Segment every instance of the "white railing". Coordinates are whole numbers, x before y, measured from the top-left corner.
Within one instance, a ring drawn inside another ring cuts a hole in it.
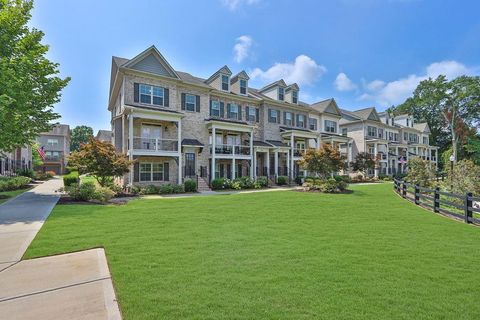
[[[221,144],[215,144],[215,154],[224,155],[250,155],[251,151],[250,146],[248,145],[241,145]],[[212,145],[210,145],[210,153],[212,153]]]
[[[178,151],[178,139],[163,139],[153,138],[133,137],[133,150],[152,151]]]

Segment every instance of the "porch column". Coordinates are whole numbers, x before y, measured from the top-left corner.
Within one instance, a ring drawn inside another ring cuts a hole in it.
[[[236,157],[232,158],[232,167],[231,169],[232,173],[231,171],[232,176],[232,180],[236,178],[236,167],[235,169],[236,163],[235,158]]]
[[[291,165],[290,158],[290,152],[287,152],[287,176],[291,178],[290,163]]]
[[[278,150],[275,150],[274,153],[275,157],[274,155],[274,164],[275,180],[277,176],[278,178]]]
[[[376,162],[378,151],[378,145],[375,141],[374,146],[374,156],[375,162]],[[377,166],[374,169],[374,176],[377,177],[378,177],[378,173],[379,169]]]
[[[129,126],[128,124],[129,139],[129,143],[128,150],[129,160],[132,161],[133,159],[133,114],[131,114],[128,116]],[[134,169],[134,165],[131,165],[129,176],[129,185],[133,185]]]
[[[388,144],[389,143],[385,144],[386,148],[386,161],[387,159],[386,173],[388,176],[389,172],[390,165],[389,160],[389,148]]]
[[[126,152],[127,148],[126,146],[125,131],[125,116],[123,113],[121,117],[122,121],[122,135],[121,139],[122,143],[122,152]],[[114,132],[116,132],[115,130]],[[115,145],[115,142],[114,143]]]
[[[251,167],[250,173],[251,177],[256,179],[257,177],[256,169],[257,163],[256,164],[257,155],[257,151],[255,150],[254,149],[252,161],[251,160],[252,169]]]
[[[211,147],[212,145],[211,158],[211,164],[210,181],[214,181],[212,180],[215,179],[215,170],[216,166],[215,161],[215,152],[216,134],[216,130],[215,126],[212,126],[212,142]]]
[[[399,154],[399,150],[398,146],[396,146],[395,151],[396,156],[395,167],[395,171],[398,170],[398,165],[399,161],[398,159],[400,155]]]
[[[293,175],[294,165],[294,159],[293,161],[294,155],[294,136],[292,132],[290,140],[291,146],[291,153],[290,162],[291,160],[290,167],[291,171],[290,176],[291,174],[291,179],[294,179]]]
[[[251,160],[250,162],[251,164],[250,176],[253,180],[254,176],[256,178],[255,166],[256,156],[256,151],[254,155],[253,136],[253,132],[254,131],[250,132],[250,152]]]
[[[271,176],[270,175],[270,157],[269,159],[270,153],[268,149],[267,148],[266,156],[267,172],[267,177]]]
[[[182,172],[183,172],[182,161],[181,139],[181,131],[182,126],[181,121],[180,119],[177,123],[178,125],[177,129],[178,133],[178,157],[178,184],[181,184],[183,175]]]

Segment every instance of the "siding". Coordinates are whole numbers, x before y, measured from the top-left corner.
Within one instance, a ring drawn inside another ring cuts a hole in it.
[[[171,75],[165,68],[153,55],[150,55],[145,58],[137,63],[133,66],[132,65],[132,69],[136,69],[136,70],[148,72],[165,76],[171,77]]]

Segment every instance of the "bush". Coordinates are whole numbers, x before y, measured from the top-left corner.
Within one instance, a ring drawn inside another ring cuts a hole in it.
[[[48,171],[46,172],[37,172],[36,175],[35,179],[40,180],[42,181],[51,179],[56,174],[52,171]]]
[[[184,186],[185,192],[196,192],[197,190],[197,185],[196,181],[192,180],[187,180],[184,182]]]
[[[336,175],[338,176],[334,176],[334,179],[338,182],[342,181],[346,183],[350,183],[352,179],[351,180],[350,176],[346,175]]]
[[[162,194],[169,194],[173,193],[173,185],[171,184],[164,184],[159,187],[159,193]]]
[[[115,196],[115,192],[109,188],[108,187],[104,187],[98,186],[95,191],[94,198],[95,199],[102,202],[106,202],[113,198]]]
[[[0,180],[0,192],[3,191],[10,191],[20,189],[24,187],[30,183],[31,182],[31,178],[23,176],[19,176],[15,177],[11,177]]]
[[[65,187],[66,192],[72,199],[80,201],[87,201],[89,200],[96,199],[97,194],[96,193],[96,188],[94,183],[92,182],[85,182],[81,184],[74,184],[70,186]]]
[[[408,172],[405,180],[413,184],[418,185],[422,187],[430,187],[435,175],[434,171],[431,169],[431,165],[429,161],[418,158],[413,158],[408,161]]]
[[[236,190],[241,190],[242,188],[241,182],[239,180],[235,180],[230,183],[230,188]]]
[[[288,181],[288,177],[284,176],[278,176],[277,179],[277,185],[287,185]]]
[[[141,194],[142,190],[143,189],[139,186],[135,185],[131,187],[130,188],[130,193],[135,194],[133,195]]]
[[[261,177],[257,177],[256,183],[254,187],[257,189],[262,188],[268,187],[268,178],[264,176],[259,176]]]
[[[303,184],[304,188],[308,191],[310,190],[314,190],[323,192],[328,193],[333,193],[345,191],[347,189],[348,185],[346,182],[341,179],[330,178],[328,179],[318,179],[312,180],[315,182],[306,182]]]
[[[63,178],[64,186],[69,186],[73,184],[78,184],[79,182],[79,175],[77,171],[73,171],[67,175],[64,175]]]
[[[230,187],[230,183],[227,179],[223,178],[217,178],[211,181],[211,188],[214,190],[219,190],[226,189]]]
[[[141,189],[140,193],[144,195],[157,194],[159,192],[159,188],[157,186],[153,185],[148,185],[142,188]]]
[[[172,187],[172,193],[176,194],[181,193],[185,192],[184,191],[184,186],[180,184],[173,184]]]
[[[56,175],[55,171],[46,171],[45,173],[48,178],[52,178]]]
[[[35,172],[31,169],[23,169],[18,172],[18,175],[31,178],[31,179],[35,178]]]
[[[232,182],[238,182],[239,186],[240,184],[240,189],[250,189],[254,187],[254,180],[247,176],[243,177],[237,178]],[[235,189],[237,188],[232,188]]]
[[[302,182],[303,176],[297,176],[295,179],[295,183],[299,184],[297,185],[302,185]]]
[[[480,166],[475,165],[474,161],[468,160],[462,160],[457,162],[454,166],[453,173],[451,171],[448,167],[448,177],[445,179],[444,184],[447,189],[451,189],[452,180],[453,181],[453,190],[449,190],[449,191],[459,195],[463,195],[468,192],[471,192],[475,195],[480,195]],[[452,179],[452,173],[454,178]]]

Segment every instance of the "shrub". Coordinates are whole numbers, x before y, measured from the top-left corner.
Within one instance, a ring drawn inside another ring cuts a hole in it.
[[[334,176],[334,179],[338,182],[342,181],[346,183],[350,183],[351,181],[351,180],[350,176],[346,175],[336,175],[338,176]]]
[[[172,193],[178,194],[179,193],[183,193],[184,191],[184,186],[181,184],[173,184],[172,187]]]
[[[277,185],[286,185],[288,182],[288,177],[284,176],[278,176],[277,179]]]
[[[192,180],[187,180],[184,182],[184,186],[185,192],[196,192],[197,190],[197,185],[196,181]]]
[[[157,194],[159,192],[159,188],[157,186],[153,185],[148,185],[142,188],[141,189],[140,193],[144,195]]]
[[[94,183],[92,182],[85,182],[81,184],[74,184],[70,186],[65,187],[66,192],[72,199],[80,201],[87,201],[93,199],[95,199],[97,195],[96,192],[96,188]]]
[[[257,189],[261,188],[268,187],[268,178],[264,176],[259,176],[261,177],[257,177],[256,183],[254,187]]]
[[[454,165],[453,173],[451,171],[448,167],[448,177],[445,179],[444,184],[448,189],[451,189],[451,185],[453,180],[453,190],[448,191],[461,195],[463,195],[468,192],[471,192],[475,195],[480,195],[480,166],[475,165],[474,161],[468,160],[461,160]],[[454,178],[452,180],[452,173]]]
[[[405,180],[413,184],[417,184],[422,187],[430,187],[432,181],[435,176],[434,171],[431,169],[429,161],[418,158],[413,158],[408,161],[408,172]]]
[[[0,191],[10,191],[19,189],[24,187],[31,182],[31,178],[22,176],[16,176],[18,177],[13,177],[0,180]]]
[[[55,171],[46,171],[45,173],[48,178],[52,178],[56,175]]]
[[[37,172],[35,178],[38,180],[43,180],[41,181],[52,179],[55,174],[56,173],[52,171],[49,171],[45,172]]]
[[[305,181],[303,182],[308,183],[314,183],[314,178],[305,178]]]
[[[18,172],[18,175],[31,178],[31,179],[35,178],[35,172],[31,169],[23,169]]]
[[[135,185],[131,187],[130,188],[130,193],[135,194],[133,195],[141,194],[142,190],[143,189],[139,186]]]
[[[211,186],[213,190],[220,190],[225,189],[229,187],[229,184],[226,179],[222,178],[217,178],[213,180],[212,179]]]
[[[159,193],[162,194],[169,194],[173,193],[174,189],[172,184],[164,184],[159,187]]]
[[[94,198],[95,199],[102,202],[106,202],[113,198],[115,196],[115,192],[109,188],[107,187],[106,187],[98,186],[95,191]]]
[[[233,181],[233,183],[237,182],[240,186],[240,189],[250,189],[254,187],[254,180],[247,176],[243,177],[237,178]],[[234,189],[237,189],[235,188],[231,187]]]
[[[230,183],[230,188],[235,190],[239,190],[242,189],[242,185],[240,181],[236,179]]]
[[[296,184],[301,185],[302,183],[302,181],[303,177],[301,176],[297,176],[295,179],[295,183],[298,183]]]
[[[69,186],[73,184],[79,183],[79,175],[77,171],[73,171],[67,175],[64,175],[63,178],[64,186]]]
[[[335,179],[331,178],[330,178],[326,180],[320,185],[320,189],[322,192],[329,193],[333,193],[338,191],[338,183]]]

